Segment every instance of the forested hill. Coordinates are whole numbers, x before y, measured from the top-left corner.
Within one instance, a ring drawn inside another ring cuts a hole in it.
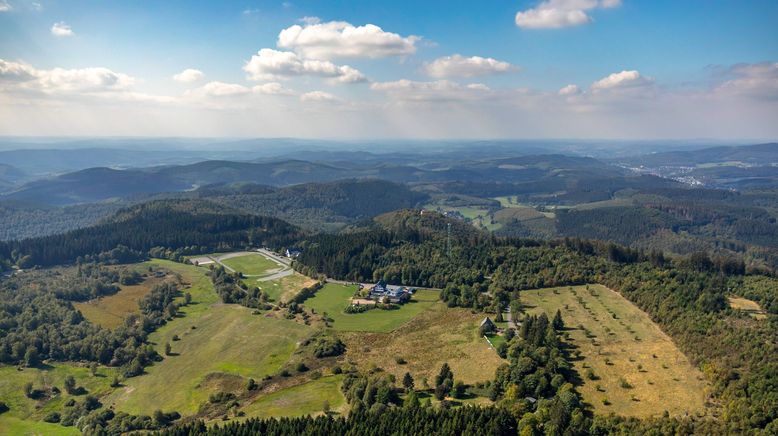
[[[282,188],[274,188],[252,184],[214,185],[206,186],[186,195],[196,196],[249,213],[276,217],[308,229],[333,231],[362,220],[368,220],[379,214],[400,209],[416,207],[428,199],[428,195],[411,190],[408,186],[377,179],[348,179],[333,182],[301,184]]]
[[[56,235],[0,243],[0,259],[17,264],[23,268],[71,263],[81,258],[100,256],[117,257],[115,261],[124,262],[145,256],[156,249],[160,257],[174,257],[182,254],[208,252],[224,249],[235,249],[244,247],[283,244],[299,238],[300,234],[297,228],[279,219],[232,212],[220,205],[198,200],[167,200],[149,202],[121,210],[111,219],[97,225]]]

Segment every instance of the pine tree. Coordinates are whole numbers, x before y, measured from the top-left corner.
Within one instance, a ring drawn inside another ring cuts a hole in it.
[[[406,392],[414,388],[415,384],[414,385],[414,380],[410,373],[406,372],[403,377],[402,383],[404,388],[405,388]]]
[[[562,318],[560,310],[558,309],[555,315],[552,323],[554,330],[559,331],[560,331],[564,328],[564,324]]]

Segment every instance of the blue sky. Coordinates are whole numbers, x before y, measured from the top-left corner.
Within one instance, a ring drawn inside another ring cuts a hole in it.
[[[0,134],[247,136],[484,138],[512,137],[663,138],[776,138],[778,130],[769,120],[778,118],[778,3],[773,0],[721,1],[688,0],[398,1],[185,2],[0,0],[0,118]],[[299,38],[281,44],[279,33],[297,24],[304,31]],[[368,25],[381,27],[369,37],[348,36]],[[199,71],[187,81],[172,79],[187,68]],[[260,49],[272,49],[253,60]]]

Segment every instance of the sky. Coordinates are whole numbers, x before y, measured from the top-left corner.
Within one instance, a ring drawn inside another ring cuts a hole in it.
[[[774,140],[778,138],[778,5],[775,0],[602,0],[374,1],[370,0],[304,1],[93,1],[0,0],[0,136],[63,136],[295,137],[337,139],[530,139],[534,138]]]

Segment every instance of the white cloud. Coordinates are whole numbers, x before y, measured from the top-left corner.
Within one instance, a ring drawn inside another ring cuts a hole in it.
[[[199,88],[187,91],[186,95],[189,96],[225,97],[231,97],[249,94],[253,91],[252,90],[244,86],[238,84],[234,84],[217,81],[212,81]]]
[[[501,61],[491,58],[486,58],[478,56],[464,57],[458,54],[454,55],[438,58],[424,66],[424,70],[426,74],[434,78],[457,77],[470,77],[494,74],[505,73],[517,68],[507,62]]]
[[[361,72],[347,65],[339,66],[328,61],[303,59],[294,52],[280,51],[267,48],[263,48],[247,62],[243,69],[249,76],[250,80],[277,80],[295,76],[315,76],[329,78],[341,83],[357,83],[366,81],[366,77]]]
[[[441,80],[428,82],[414,81],[403,79],[398,81],[386,82],[380,82],[371,84],[371,90],[385,92],[389,97],[398,100],[422,102],[425,101],[447,101],[470,100],[481,98],[489,93],[490,89],[485,84],[472,84],[464,85],[446,80]]]
[[[25,63],[19,62],[6,61],[0,58],[0,84],[4,81],[11,81],[15,82],[31,80],[35,79],[37,76],[37,70],[33,67]]]
[[[725,73],[726,80],[719,84],[715,89],[716,93],[734,95],[743,95],[753,97],[760,99],[778,99],[778,62],[764,62],[753,64],[738,64],[731,67]]]
[[[330,102],[339,100],[334,95],[323,91],[313,91],[302,94],[299,99],[304,102]]]
[[[265,84],[257,85],[251,88],[254,93],[269,95],[292,95],[295,93],[293,91],[285,87],[281,84],[277,82],[270,82]]]
[[[191,83],[199,80],[204,77],[204,73],[202,71],[195,69],[189,68],[184,70],[179,73],[172,76],[173,80],[182,83]]]
[[[75,35],[70,26],[63,21],[59,21],[61,22],[54,23],[51,28],[51,32],[54,36],[61,37],[67,37]]]
[[[565,86],[558,91],[558,94],[564,96],[568,96],[580,94],[581,92],[580,88],[576,85],[572,84],[568,84],[570,85]]]
[[[43,6],[41,3],[37,2],[32,2],[31,5],[31,9],[35,11],[39,12],[43,10]]]
[[[311,59],[358,58],[380,58],[392,56],[400,56],[413,54],[416,50],[415,43],[420,39],[415,36],[403,37],[395,33],[387,32],[375,25],[371,24],[356,27],[349,23],[337,21],[322,23],[310,19],[302,25],[294,25],[281,31],[278,37],[277,45],[282,48],[291,49],[303,57]]]
[[[245,16],[250,16],[254,15],[259,14],[260,10],[256,8],[247,8],[242,11],[242,15]]]
[[[6,61],[0,58],[0,85],[3,89],[31,91],[50,93],[101,92],[128,90],[135,82],[134,78],[125,74],[115,72],[109,69],[100,67],[91,68],[73,69],[54,68],[49,70],[40,70],[22,62]]]
[[[593,83],[590,88],[593,92],[608,90],[638,88],[653,84],[653,79],[642,76],[638,71],[634,70],[625,71],[627,70],[616,73],[613,73]]]
[[[8,12],[12,10],[13,8],[10,3],[6,0],[0,0],[0,12]]]
[[[551,29],[576,26],[588,23],[593,21],[587,12],[594,9],[614,8],[621,5],[621,0],[543,0],[536,7],[523,11],[519,11],[515,17],[515,22],[518,27],[532,29]]]

